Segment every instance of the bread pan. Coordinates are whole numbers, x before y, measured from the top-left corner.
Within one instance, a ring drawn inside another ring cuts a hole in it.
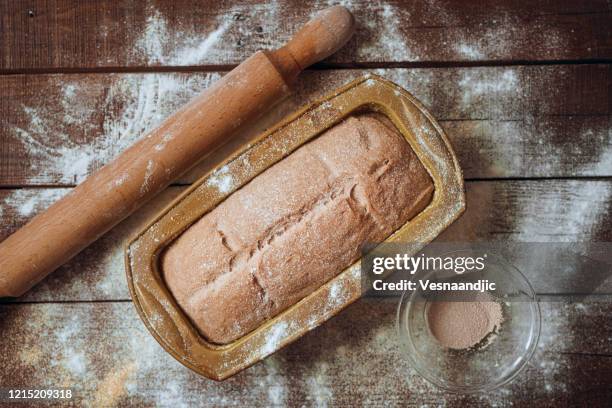
[[[222,380],[259,361],[302,336],[338,313],[361,296],[360,265],[358,261],[294,305],[236,341],[223,345],[213,344],[204,339],[178,305],[164,283],[159,266],[159,259],[165,248],[186,229],[235,191],[266,169],[315,137],[352,114],[365,111],[375,111],[387,117],[404,137],[430,175],[434,183],[433,199],[426,208],[390,236],[385,242],[428,243],[460,216],[465,207],[463,180],[457,159],[447,138],[440,126],[420,102],[399,86],[378,76],[367,75],[352,82],[296,112],[253,141],[241,147],[228,159],[202,177],[168,206],[156,215],[126,246],[125,256],[128,284],[135,307],[147,328],[164,349],[186,366],[211,379]],[[230,189],[218,189],[212,181],[221,174],[231,174],[234,180]]]

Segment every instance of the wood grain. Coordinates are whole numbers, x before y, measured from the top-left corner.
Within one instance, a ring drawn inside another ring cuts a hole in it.
[[[466,178],[612,176],[612,145],[610,105],[612,85],[610,65],[578,65],[573,66],[549,66],[434,69],[384,69],[375,72],[405,87],[426,104],[448,133],[459,156]],[[22,75],[0,77],[0,108],[3,114],[0,120],[0,186],[57,185],[74,185],[141,137],[193,96],[220,77],[220,73],[170,73],[166,74],[112,74]],[[309,101],[369,71],[361,70],[312,71],[304,77],[293,96],[256,124],[242,132],[227,147],[179,182],[190,182],[241,143]]]
[[[204,6],[189,0],[158,1],[114,0],[82,2],[77,0],[29,1],[0,1],[2,21],[0,36],[0,71],[9,72],[131,68],[174,66],[213,66],[237,64],[258,49],[279,47],[310,15],[334,2],[276,2],[264,4],[254,0],[236,2],[212,1]],[[329,60],[329,64],[356,65],[370,64],[484,61],[547,61],[609,59],[612,55],[611,11],[606,0],[572,1],[469,1],[436,0],[428,2],[369,0],[355,0],[346,2],[360,24],[355,37],[348,46]]]
[[[439,237],[438,242],[475,242],[479,241],[518,242],[567,242],[612,241],[612,180],[545,180],[527,181],[516,180],[512,181],[467,182],[467,211],[461,218]],[[181,192],[185,187],[172,187],[141,210],[129,218],[68,263],[52,274],[40,284],[17,301],[84,301],[129,299],[125,277],[123,255],[123,244],[144,225],[146,221]],[[0,208],[4,209],[0,217],[0,240],[22,225],[36,213],[43,210],[56,198],[66,193],[71,189],[43,189],[0,190]],[[574,269],[570,268],[549,273],[545,270],[529,268],[524,271],[537,291],[544,293],[584,293],[593,289],[594,278],[599,282],[598,293],[612,293],[612,280],[593,276],[587,264]]]
[[[300,105],[367,71],[347,68],[384,68],[375,71],[407,88],[433,111],[453,141],[467,178],[468,209],[464,216],[441,236],[440,240],[575,241],[612,241],[612,133],[611,107],[612,11],[607,0],[563,1],[350,0],[346,2],[360,23],[355,37],[343,50],[306,75],[294,97],[179,182],[186,185],[238,145]],[[185,188],[173,186],[141,212],[131,217],[35,288],[18,303],[0,304],[0,385],[73,386],[79,400],[73,405],[108,406],[160,405],[307,406],[322,405],[435,406],[608,406],[612,396],[610,298],[600,294],[595,302],[544,302],[541,345],[527,369],[513,383],[488,395],[463,397],[439,392],[410,370],[397,347],[394,327],[395,301],[365,298],[329,322],[273,356],[220,385],[197,376],[166,355],[145,330],[128,299],[123,266],[122,244],[149,217]],[[274,48],[286,41],[298,26],[330,1],[262,3],[258,1],[126,0],[0,0],[0,240],[65,193],[75,184],[108,161],[230,68],[260,48]],[[526,270],[539,291],[565,293],[577,289],[589,270],[552,273]],[[559,180],[520,180],[524,178],[578,178]],[[610,292],[612,282],[606,280],[599,289]],[[499,67],[451,68],[474,65],[503,65]],[[187,72],[127,73],[143,71],[192,71]]]
[[[196,406],[320,406],[326,403],[332,406],[400,406],[425,404],[457,406],[490,405],[508,406],[521,402],[526,394],[533,406],[567,406],[587,398],[591,405],[605,401],[609,398],[612,367],[609,363],[612,352],[611,343],[601,340],[612,337],[612,328],[608,323],[612,307],[610,302],[543,302],[542,306],[544,318],[540,346],[525,371],[511,384],[485,395],[463,396],[442,393],[419,377],[401,354],[395,331],[395,312],[397,299],[368,299],[361,300],[336,317],[271,357],[221,383],[199,377],[166,354],[145,329],[131,303],[0,305],[0,346],[5,352],[0,355],[0,382],[5,386],[71,387],[77,398],[76,405],[103,406],[151,405]]]

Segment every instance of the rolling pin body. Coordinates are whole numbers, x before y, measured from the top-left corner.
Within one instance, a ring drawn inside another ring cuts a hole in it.
[[[342,7],[337,6],[326,10],[308,23],[285,47],[273,52],[258,52],[246,60],[167,119],[156,129],[122,153],[114,160],[89,177],[66,196],[54,204],[0,244],[0,298],[19,296],[98,238],[198,163],[207,153],[224,142],[240,126],[257,118],[290,92],[289,86],[303,68],[330,55],[346,42],[352,33],[354,22],[350,13]]]

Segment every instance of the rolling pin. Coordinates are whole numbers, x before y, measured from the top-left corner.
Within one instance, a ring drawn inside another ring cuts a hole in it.
[[[345,7],[335,6],[322,11],[310,21],[283,47],[274,51],[258,51],[169,117],[157,128],[120,154],[117,158],[94,173],[64,197],[33,218],[30,222],[0,243],[0,297],[18,297],[101,236],[202,160],[206,154],[226,141],[238,127],[259,117],[290,92],[290,86],[304,68],[331,55],[346,43],[354,31],[355,19]]]

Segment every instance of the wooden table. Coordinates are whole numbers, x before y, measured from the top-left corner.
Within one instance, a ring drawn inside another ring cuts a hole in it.
[[[441,237],[462,240],[557,241],[612,241],[612,8],[606,0],[564,1],[353,1],[348,2],[360,25],[357,34],[344,50],[305,74],[295,95],[240,138],[247,138],[308,101],[366,72],[375,72],[405,87],[428,106],[448,133],[458,153],[466,178],[468,212]],[[75,405],[107,406],[150,405],[314,406],[497,405],[559,406],[576,404],[607,405],[612,399],[612,299],[606,293],[573,302],[561,279],[554,275],[543,278],[547,286],[535,288],[550,295],[542,301],[543,329],[540,345],[528,368],[514,382],[487,395],[459,396],[442,393],[419,377],[401,357],[394,331],[395,300],[365,299],[280,352],[221,384],[205,379],[184,368],[158,346],[138,318],[127,291],[122,255],[122,243],[149,217],[231,149],[230,145],[56,272],[22,298],[0,304],[0,386],[71,387],[76,395]],[[302,2],[156,1],[1,0],[0,11],[0,240],[8,235],[157,124],[171,112],[255,50],[280,46],[309,15],[326,5]]]

